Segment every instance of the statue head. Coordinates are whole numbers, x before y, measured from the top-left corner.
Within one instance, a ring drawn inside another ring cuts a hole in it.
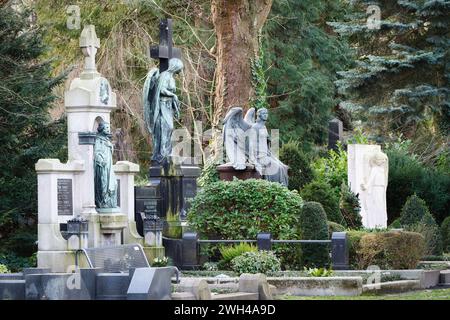
[[[167,71],[172,73],[177,74],[182,70],[184,66],[182,61],[180,59],[176,58],[171,58],[169,61],[169,66]]]
[[[267,121],[268,117],[268,110],[266,108],[262,108],[257,111],[257,120]]]
[[[373,166],[383,166],[388,160],[388,159],[387,155],[380,151],[377,151],[370,159],[370,164]]]
[[[109,123],[102,120],[99,124],[97,130],[98,133],[102,133],[106,135],[109,135],[110,133],[110,125]]]

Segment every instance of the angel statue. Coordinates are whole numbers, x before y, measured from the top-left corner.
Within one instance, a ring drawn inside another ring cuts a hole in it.
[[[229,163],[235,170],[245,170],[248,157],[248,142],[246,145],[246,139],[252,124],[246,121],[252,112],[254,113],[254,108],[250,109],[247,114],[244,120],[243,115],[243,109],[240,107],[232,107],[224,118],[223,137],[223,141],[227,157],[228,157]]]
[[[259,109],[256,113],[256,122],[255,119],[255,108],[250,108],[243,119],[243,109],[239,107],[234,107],[229,111],[224,120],[224,143],[227,156],[232,166],[237,170],[244,170],[247,163],[254,165],[258,173],[266,180],[278,182],[286,186],[288,185],[288,166],[284,164],[271,153],[270,146],[270,138],[265,124],[268,117],[268,110],[265,108]]]
[[[153,154],[151,160],[160,163],[166,160],[171,156],[172,150],[171,138],[174,127],[173,121],[174,115],[177,120],[180,115],[180,103],[176,94],[176,85],[174,75],[179,73],[183,68],[183,64],[181,60],[176,58],[169,59],[169,68],[160,74],[158,68],[151,69],[147,75],[143,91],[144,118],[147,129],[152,136],[153,148]]]

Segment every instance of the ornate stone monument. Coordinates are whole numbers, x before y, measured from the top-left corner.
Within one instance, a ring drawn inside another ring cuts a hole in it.
[[[232,107],[224,119],[223,140],[228,162],[217,167],[222,180],[230,180],[234,177],[241,179],[257,178],[261,177],[269,181],[278,182],[286,186],[288,185],[288,166],[282,163],[278,158],[274,156],[270,148],[270,139],[268,131],[265,124],[268,117],[268,111],[265,107],[257,111],[253,108],[249,109],[244,118],[242,107]]]
[[[145,123],[152,140],[152,147],[151,166],[149,170],[149,184],[144,187],[136,187],[136,218],[145,234],[145,227],[149,222],[145,220],[153,219],[156,214],[164,223],[163,231],[166,253],[177,264],[177,240],[171,239],[181,239],[183,229],[186,224],[186,215],[184,199],[195,195],[196,189],[191,192],[184,192],[184,186],[192,182],[192,178],[199,171],[197,166],[182,167],[183,159],[172,154],[172,135],[174,128],[174,119],[179,118],[181,105],[176,92],[175,76],[182,71],[181,51],[172,45],[172,19],[163,19],[160,23],[160,46],[151,46],[150,51],[151,57],[159,60],[159,68],[152,68],[147,75],[143,90],[143,102]],[[189,174],[188,181],[184,181],[184,173]]]
[[[369,228],[387,228],[386,192],[388,181],[388,156],[382,152],[380,145],[372,145],[350,144],[348,147],[348,183],[351,189],[354,193],[359,194],[359,198],[361,202],[361,214],[364,227]]]
[[[96,71],[95,56],[100,44],[93,25],[86,25],[82,32],[80,39],[80,47],[85,58],[84,69],[79,78],[74,79],[65,95],[65,103],[68,127],[68,162],[64,164],[57,159],[40,159],[35,166],[38,178],[38,267],[47,268],[57,272],[67,272],[67,267],[75,264],[74,253],[76,241],[69,242],[66,238],[68,225],[77,219],[87,222],[87,239],[84,235],[80,245],[86,247],[96,247],[114,245],[124,243],[143,243],[143,238],[137,234],[134,219],[134,176],[139,170],[139,166],[130,162],[124,161],[112,165],[112,147],[109,136],[110,113],[116,106],[116,95],[111,89],[109,82]]]

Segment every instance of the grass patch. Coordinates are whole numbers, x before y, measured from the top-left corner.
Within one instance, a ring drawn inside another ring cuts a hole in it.
[[[364,294],[360,296],[294,296],[278,296],[277,299],[282,300],[450,300],[450,288],[446,289],[423,290],[394,294],[377,295],[375,294]]]

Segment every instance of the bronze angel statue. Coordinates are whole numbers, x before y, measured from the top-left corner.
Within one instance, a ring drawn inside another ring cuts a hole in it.
[[[268,109],[262,108],[257,111],[253,108],[249,109],[243,118],[243,109],[240,107],[232,107],[224,119],[223,138],[226,153],[230,165],[237,170],[244,170],[247,163],[253,165],[260,175],[266,180],[278,182],[286,186],[288,185],[288,167],[273,155],[270,149],[270,138],[265,124],[268,117]]]
[[[172,150],[171,139],[174,127],[173,121],[174,117],[178,119],[180,115],[180,103],[176,94],[176,85],[174,75],[179,73],[183,68],[183,64],[181,60],[176,58],[169,59],[169,66],[167,70],[160,73],[158,68],[151,69],[147,75],[143,91],[144,118],[147,129],[152,136],[153,150],[153,154],[151,160],[161,164],[171,156]]]

